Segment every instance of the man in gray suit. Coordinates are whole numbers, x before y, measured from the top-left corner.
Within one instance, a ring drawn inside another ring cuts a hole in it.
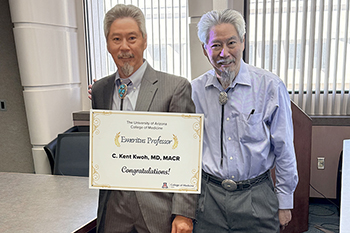
[[[195,108],[191,98],[191,84],[184,78],[156,71],[143,59],[143,53],[147,46],[147,38],[144,15],[139,8],[131,5],[120,5],[114,7],[105,14],[104,27],[108,51],[112,56],[118,69],[116,73],[97,81],[93,86],[91,91],[92,107],[96,109],[105,109],[133,111],[175,112],[194,113]],[[192,194],[122,191],[100,190],[97,223],[97,232],[118,232],[122,233],[133,232],[171,233],[180,232],[191,232],[195,215],[197,196]]]

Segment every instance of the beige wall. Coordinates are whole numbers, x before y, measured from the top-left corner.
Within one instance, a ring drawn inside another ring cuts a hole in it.
[[[25,112],[22,88],[19,72],[13,34],[8,0],[0,0],[0,69],[0,100],[5,100],[7,109],[6,111],[0,111],[0,172],[20,172],[33,173],[34,171],[33,160],[31,152],[31,144],[30,144],[28,127]]]
[[[81,0],[8,0],[10,8],[13,31],[17,54],[18,63],[25,107],[34,164],[35,172],[49,174],[51,170],[46,154],[43,149],[45,145],[72,126],[72,113],[83,109],[83,103],[88,101],[86,95],[87,84],[84,48],[82,2]],[[82,88],[85,95],[84,102],[82,96]]]
[[[341,151],[343,147],[343,140],[350,139],[350,126],[312,126],[312,143],[311,166],[311,182],[310,180],[311,185],[328,198],[335,199],[336,197],[337,180],[339,157]],[[317,170],[317,157],[325,157],[325,170]],[[323,198],[323,197],[311,188],[310,189],[310,197]]]

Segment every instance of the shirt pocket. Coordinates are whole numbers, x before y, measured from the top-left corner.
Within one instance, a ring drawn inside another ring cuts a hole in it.
[[[240,129],[239,133],[240,141],[242,142],[249,143],[260,142],[266,139],[267,136],[265,130],[265,124],[263,120],[263,114],[261,113],[256,113],[248,115],[244,114],[240,114],[239,118],[240,124]]]

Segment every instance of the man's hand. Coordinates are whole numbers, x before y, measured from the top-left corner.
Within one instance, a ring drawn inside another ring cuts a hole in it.
[[[92,93],[91,88],[92,90],[92,85],[94,84],[90,84],[89,86],[88,84],[88,97],[91,101],[92,97],[91,96]],[[94,83],[98,80],[94,79],[93,82]]]
[[[171,233],[191,233],[193,229],[193,223],[192,219],[188,218],[183,216],[177,215],[173,221],[172,225],[172,229]]]
[[[288,223],[291,221],[292,217],[291,210],[287,209],[279,209],[279,219],[282,230],[286,227],[287,227]]]

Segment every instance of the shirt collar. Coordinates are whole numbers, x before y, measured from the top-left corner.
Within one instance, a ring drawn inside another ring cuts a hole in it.
[[[250,77],[248,73],[248,69],[247,66],[248,66],[241,58],[241,62],[240,69],[234,81],[233,82],[233,87],[235,84],[246,85],[251,86],[251,82],[252,84]]]
[[[135,71],[129,78],[132,83],[132,84],[134,87],[138,87],[140,84],[143,76],[148,64],[145,58],[143,63],[138,70]],[[119,72],[116,72],[116,76],[115,81],[118,79],[120,79]]]

